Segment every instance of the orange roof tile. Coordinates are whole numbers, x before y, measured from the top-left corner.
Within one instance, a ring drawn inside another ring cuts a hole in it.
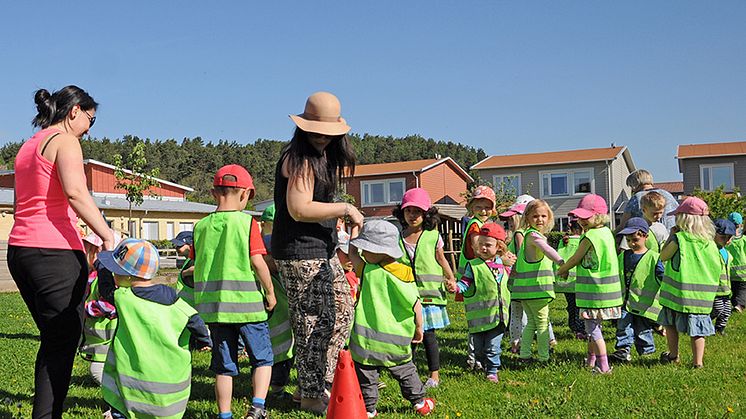
[[[665,190],[673,194],[677,193],[682,194],[684,190],[684,181],[673,181],[671,182],[658,182],[654,183],[654,187]]]
[[[742,155],[746,155],[746,141],[739,142],[729,142],[702,144],[678,145],[677,158],[682,159],[698,157],[708,157],[721,156]]]
[[[361,165],[357,165],[355,168],[355,177],[387,174],[394,173],[410,172],[414,171],[418,172],[430,165],[436,163],[439,159],[427,159],[423,160],[419,160],[399,162]]]
[[[472,166],[472,169],[481,169],[524,166],[534,166],[556,164],[610,160],[616,157],[626,149],[623,145],[614,147],[574,150],[536,153],[492,156]]]

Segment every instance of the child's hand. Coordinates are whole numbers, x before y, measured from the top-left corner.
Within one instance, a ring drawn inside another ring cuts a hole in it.
[[[446,280],[445,283],[446,288],[449,293],[456,293],[458,289],[457,285],[455,280]]]
[[[265,307],[267,311],[272,311],[276,305],[277,301],[273,291],[271,292],[266,294],[265,297],[266,301],[265,303]]]
[[[516,255],[511,252],[507,251],[501,258],[504,266],[508,266],[508,267],[512,266],[516,263],[517,259]]]
[[[421,327],[417,327],[413,338],[411,343],[417,344],[422,342],[424,337],[424,333],[422,328]]]
[[[565,279],[567,279],[568,275],[568,271],[569,270],[565,269],[565,265],[563,265],[559,267],[560,268],[556,271],[555,275],[558,277]]]

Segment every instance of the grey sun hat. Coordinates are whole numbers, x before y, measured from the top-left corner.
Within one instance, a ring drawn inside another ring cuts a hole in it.
[[[372,220],[365,223],[358,236],[350,241],[350,245],[353,245],[359,249],[368,251],[372,253],[384,254],[396,259],[403,257],[403,252],[400,247],[399,242],[400,235],[398,229],[390,222],[383,220]]]

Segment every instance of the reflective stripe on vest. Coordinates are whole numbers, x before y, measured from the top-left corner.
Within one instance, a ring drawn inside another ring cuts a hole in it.
[[[435,257],[438,242],[440,238],[440,233],[436,230],[423,230],[419,237],[415,246],[414,257],[410,258],[409,253],[406,248],[403,237],[400,237],[399,246],[403,253],[403,257],[399,258],[399,262],[411,267],[414,275],[416,284],[423,304],[439,305],[444,306],[446,305],[445,287],[443,281],[443,272],[442,268],[438,263]]]
[[[730,244],[726,246],[727,251],[731,254],[732,258],[728,260],[731,262],[730,275],[730,280],[739,282],[742,281],[746,281],[746,236],[740,236],[742,237],[732,239]]]
[[[480,228],[484,223],[476,217],[472,217],[466,226],[462,235],[461,246],[461,250],[459,254],[458,268],[457,269],[459,275],[463,275],[468,260],[464,254],[464,250],[467,245],[466,241],[467,237],[467,233],[473,224],[477,223]]]
[[[660,255],[652,250],[648,250],[640,259],[635,267],[630,279],[630,286],[628,291],[626,288],[626,279],[622,282],[623,292],[626,298],[626,309],[631,313],[655,321],[657,321],[661,308],[658,297],[659,287],[658,281],[655,275],[655,271]],[[624,276],[624,262],[626,251],[619,254],[619,270]]]
[[[619,266],[615,248],[615,237],[608,227],[592,228],[581,237],[589,240],[593,246],[589,251],[594,251],[599,266],[592,268],[585,268],[582,263],[577,266],[577,273],[575,286],[577,307],[583,309],[609,308],[622,306],[623,301],[621,280],[619,276]]]
[[[195,263],[194,278],[194,296],[195,306],[206,323],[237,323],[260,322],[269,319],[264,307],[264,299],[251,265],[249,244],[251,232],[252,220],[251,216],[239,211],[213,212],[198,222],[194,228]]]
[[[714,241],[701,239],[686,232],[677,232],[676,236],[678,240],[678,249],[680,265],[678,271],[674,269],[672,259],[666,262],[664,278],[661,284],[660,297],[661,305],[677,312],[695,314],[707,314],[711,312],[714,299],[719,286],[722,259]]]
[[[351,332],[349,345],[353,360],[365,365],[389,367],[402,364],[412,358],[411,343],[415,330],[415,314],[413,308],[419,298],[416,284],[404,282],[378,265],[366,263],[362,275],[358,300],[356,304],[353,327]]]
[[[555,296],[553,285],[554,281],[553,261],[544,255],[538,262],[528,262],[526,259],[526,247],[530,240],[530,235],[533,233],[542,234],[530,227],[525,233],[525,237],[517,256],[517,260],[513,270],[510,275],[508,285],[511,295],[511,300],[524,300],[544,298],[549,298],[553,299]]]
[[[555,293],[575,293],[575,285],[577,273],[577,268],[575,267],[568,272],[567,278],[555,277],[554,289]],[[566,244],[564,240],[561,240],[557,251],[559,255],[563,260],[567,261],[573,256],[577,249],[580,241],[580,236],[571,236],[566,238],[567,242]],[[555,263],[554,268],[556,272],[558,267]]]
[[[473,293],[469,295],[464,295],[465,311],[469,333],[477,333],[493,329],[501,324],[507,325],[510,302],[510,294],[504,272],[500,272],[498,278],[482,259],[473,259],[468,262],[471,267],[474,281],[473,286]]]
[[[290,323],[288,301],[286,292],[281,282],[278,277],[272,275],[272,280],[277,303],[268,320],[268,324],[270,332],[270,336],[275,364],[287,360],[293,358],[294,340],[292,328]]]
[[[86,314],[83,326],[83,340],[79,349],[79,353],[84,359],[94,362],[104,362],[109,349],[110,344],[115,332],[117,324],[117,318],[111,319],[104,317],[91,317]],[[98,280],[97,276],[91,279],[88,296],[85,302],[90,302],[100,298],[98,288]],[[91,272],[91,277],[95,274]]]

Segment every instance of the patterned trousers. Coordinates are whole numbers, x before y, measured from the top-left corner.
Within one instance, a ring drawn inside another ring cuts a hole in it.
[[[335,255],[331,260],[323,259],[297,260],[276,260],[280,274],[287,291],[290,317],[294,335],[296,352],[296,365],[301,396],[305,398],[321,398],[326,388],[331,386],[339,352],[344,346],[349,338],[353,317],[354,304],[344,272],[338,259]]]
[[[732,311],[732,305],[729,296],[717,296],[714,300],[713,305],[713,309],[711,313],[711,317],[713,321],[716,331],[721,332],[725,329]]]

